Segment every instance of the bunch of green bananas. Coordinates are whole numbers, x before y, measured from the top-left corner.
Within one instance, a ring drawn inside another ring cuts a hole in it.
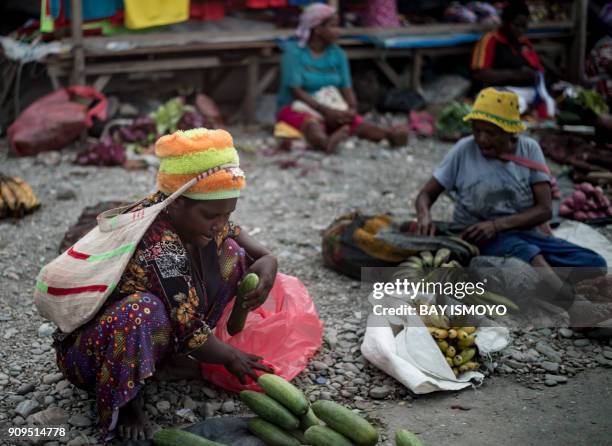
[[[405,279],[416,281],[423,279],[427,282],[435,283],[454,282],[467,282],[471,281],[469,273],[457,260],[449,260],[452,254],[450,250],[445,248],[441,248],[434,254],[429,251],[421,251],[418,256],[412,256],[398,266],[400,270],[394,274],[393,279]],[[484,293],[467,295],[462,299],[462,303],[474,305],[504,305],[510,310],[519,311],[519,307],[512,301],[504,296],[486,290]]]
[[[467,327],[454,327],[447,329],[433,327],[427,328],[436,342],[447,362],[456,376],[468,371],[479,369],[479,363],[474,360],[477,353],[477,349],[475,345],[476,333],[476,327],[469,326]]]
[[[0,218],[8,217],[19,218],[28,213],[32,212],[40,206],[40,203],[29,185],[21,177],[11,177],[0,173]]]

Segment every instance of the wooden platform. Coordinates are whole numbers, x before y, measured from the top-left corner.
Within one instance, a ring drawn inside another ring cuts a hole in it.
[[[207,82],[210,89],[224,80],[229,69],[244,69],[246,78],[244,100],[242,109],[246,122],[254,122],[255,101],[275,80],[278,75],[281,52],[279,44],[293,35],[293,30],[250,31],[238,32],[212,32],[152,33],[106,37],[83,37],[77,18],[80,14],[80,1],[73,0],[74,20],[71,40],[72,52],[50,57],[45,62],[54,87],[60,87],[63,79],[70,79],[70,83],[89,83],[102,90],[114,74],[125,73],[175,71],[180,70],[207,70],[216,67],[215,76]],[[423,61],[425,57],[442,57],[453,54],[469,54],[477,37],[492,27],[479,24],[438,24],[434,25],[413,25],[402,28],[359,28],[343,29],[340,42],[350,59],[371,59],[394,85],[420,89]],[[576,53],[576,41],[584,24],[579,19],[571,22],[544,23],[530,27],[530,36],[539,52],[571,58],[571,52]],[[470,39],[454,44],[437,45],[435,36],[442,36],[465,35]],[[410,61],[401,72],[396,72],[388,62],[393,58],[402,58]],[[407,47],[390,47],[383,43],[391,38],[393,42],[403,39],[408,42]],[[586,0],[576,0],[576,8],[582,7]],[[552,64],[546,68],[558,69]]]

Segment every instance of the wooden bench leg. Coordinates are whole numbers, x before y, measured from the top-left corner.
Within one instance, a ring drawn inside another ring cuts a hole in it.
[[[375,61],[377,65],[388,79],[396,88],[400,88],[401,82],[400,77],[390,65],[384,60],[380,59],[376,59]]]
[[[421,92],[422,88],[421,81],[423,61],[423,57],[420,51],[416,50],[413,53],[413,60],[411,82],[411,86],[413,90],[417,92]]]
[[[259,63],[256,57],[252,57],[247,64],[247,79],[244,112],[245,110],[245,122],[250,125],[255,123],[255,112],[257,93],[257,88],[259,73]]]

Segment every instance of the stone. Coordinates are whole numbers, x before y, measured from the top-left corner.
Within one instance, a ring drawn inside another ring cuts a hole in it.
[[[49,395],[48,395],[44,397],[44,405],[48,406],[54,403],[55,402],[55,398],[53,396]]]
[[[187,396],[185,396],[183,402],[183,407],[187,409],[194,410],[196,410],[198,406],[198,405],[191,397]]]
[[[214,416],[216,412],[216,411],[220,409],[222,403],[218,401],[207,401],[201,406],[200,407],[198,411],[200,415],[204,418],[210,418]]]
[[[514,369],[518,369],[517,370],[524,368],[522,367],[525,367],[525,364],[522,363],[511,358],[507,358],[505,361],[505,364]]]
[[[92,425],[92,420],[89,418],[85,416],[80,414],[77,414],[72,416],[68,419],[68,423],[73,426],[84,428]]]
[[[331,400],[332,398],[332,396],[330,392],[326,392],[324,391],[320,393],[319,398],[322,400]]]
[[[603,350],[602,354],[606,359],[611,360],[612,360],[612,351],[608,350]]]
[[[36,157],[36,163],[49,167],[58,166],[61,162],[61,156],[60,152],[56,151],[49,151],[45,152],[40,152]]]
[[[313,361],[311,364],[314,369],[318,371],[320,371],[328,369],[328,365],[325,363],[321,361]]]
[[[558,330],[561,337],[566,338],[572,338],[574,333],[573,332],[571,329],[567,328],[561,328]]]
[[[71,385],[71,383],[67,380],[65,379],[58,382],[55,387],[55,391],[59,393],[60,392],[65,389],[70,387]]]
[[[545,342],[540,341],[535,345],[535,350],[540,353],[547,357],[550,361],[560,363],[561,361],[561,355],[557,352]]]
[[[21,385],[15,392],[19,395],[25,395],[31,392],[35,389],[35,384],[33,383],[28,383]]]
[[[545,385],[550,387],[555,386],[558,384],[557,381],[551,380],[545,380],[544,383]]]
[[[150,415],[153,417],[157,417],[159,414],[158,410],[155,407],[155,406],[149,403],[145,403],[145,408],[149,415]]]
[[[541,367],[548,372],[554,373],[558,373],[560,365],[557,363],[548,361],[544,361],[540,364],[540,368]]]
[[[545,374],[545,378],[544,376],[545,381],[554,381],[558,384],[563,384],[568,382],[568,378],[565,376],[549,374]]]
[[[205,394],[207,398],[212,399],[216,399],[218,396],[218,392],[215,390],[205,386],[205,387],[202,388],[202,392]]]
[[[73,200],[77,198],[77,196],[76,192],[73,188],[64,185],[58,186],[56,194],[56,198],[59,200]]]
[[[4,333],[3,337],[6,341],[7,340],[11,338],[16,334],[18,333],[18,330],[16,328],[12,327],[10,328],[8,328]]]
[[[35,400],[24,400],[18,404],[15,410],[16,413],[25,419],[32,413],[36,411],[41,405]]]
[[[585,338],[581,339],[577,339],[573,341],[574,345],[578,347],[583,347],[588,346],[592,343],[591,342],[589,339]]]
[[[79,446],[90,445],[89,440],[86,436],[80,435],[79,436],[69,441],[68,440],[67,446]]]
[[[233,400],[228,400],[224,402],[223,403],[221,407],[221,412],[225,414],[229,414],[234,412],[235,410],[235,404]]]
[[[171,405],[169,401],[161,400],[156,403],[156,407],[159,412],[163,414],[168,412],[171,408]]]
[[[43,338],[51,336],[54,333],[55,329],[53,325],[49,323],[44,323],[39,326],[38,331],[38,336]]]
[[[392,389],[386,386],[378,386],[370,389],[369,395],[374,399],[383,399],[390,395],[392,391]]]
[[[43,375],[42,382],[45,384],[52,384],[56,383],[60,381],[65,378],[61,372],[56,373]]]
[[[198,421],[198,417],[195,414],[192,409],[183,408],[176,411],[176,415],[188,421],[189,422],[194,423]]]
[[[9,395],[6,400],[10,403],[19,403],[26,400],[25,396],[21,395],[13,394],[14,395]]]
[[[316,383],[322,385],[327,383],[327,379],[324,377],[320,376],[316,378]]]
[[[337,330],[333,328],[326,328],[324,334],[324,341],[327,343],[331,350],[334,350],[338,342],[338,337]]]
[[[15,416],[12,421],[14,425],[19,426],[20,426],[26,423],[25,419],[24,418],[20,416]]]
[[[594,359],[601,365],[609,367],[612,367],[612,360],[610,360],[606,359],[603,355],[599,355]]]
[[[44,426],[58,426],[64,424],[68,422],[69,416],[67,412],[63,409],[58,407],[50,407],[32,415],[28,418],[29,422],[31,420],[33,424]]]

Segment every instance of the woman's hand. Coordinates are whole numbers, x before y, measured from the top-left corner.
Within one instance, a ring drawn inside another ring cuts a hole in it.
[[[350,110],[344,111],[327,108],[325,108],[322,113],[325,120],[326,124],[333,128],[338,127],[349,124],[354,120],[355,114],[354,112]]]
[[[461,235],[462,238],[471,243],[478,245],[489,241],[493,239],[496,235],[497,230],[494,221],[485,221],[473,225],[467,228]]]
[[[435,235],[435,227],[431,219],[431,215],[428,211],[424,213],[420,213],[417,217],[417,235],[430,236]]]
[[[263,304],[267,298],[272,288],[276,277],[278,266],[276,258],[269,254],[258,258],[245,273],[256,273],[260,279],[256,289],[244,296],[243,308],[251,311]]]
[[[226,360],[222,363],[227,370],[238,378],[241,384],[246,384],[245,375],[247,375],[255,381],[257,380],[257,375],[254,370],[260,370],[269,373],[273,373],[273,370],[259,362],[264,358],[259,356],[253,355],[227,345],[228,348]]]

